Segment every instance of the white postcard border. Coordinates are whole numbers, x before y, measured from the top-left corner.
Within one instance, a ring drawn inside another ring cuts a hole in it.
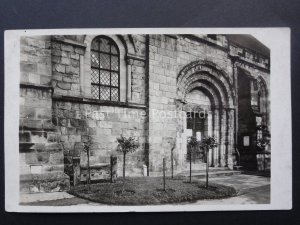
[[[291,104],[290,39],[290,28],[129,28],[115,28],[113,29],[63,29],[33,30],[17,30],[5,31],[5,119],[4,123],[5,127],[5,210],[11,212],[134,212],[177,211],[206,211],[251,210],[267,210],[292,209],[292,157]],[[60,35],[101,34],[107,34],[203,34],[207,33],[222,34],[251,34],[271,49],[271,86],[270,90],[271,94],[270,100],[271,104],[271,140],[272,152],[271,175],[271,204],[223,205],[195,205],[191,204],[173,205],[147,206],[116,206],[96,205],[54,206],[23,206],[19,205],[19,139],[18,135],[19,125],[19,82],[20,70],[19,66],[20,58],[20,37],[30,35]]]

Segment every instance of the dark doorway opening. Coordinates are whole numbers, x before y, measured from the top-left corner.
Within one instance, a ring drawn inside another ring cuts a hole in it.
[[[237,82],[238,88],[238,141],[237,146],[240,153],[240,164],[244,169],[249,170],[257,170],[256,147],[256,128],[255,115],[251,103],[251,97],[252,99],[251,91],[251,87],[253,79],[250,74],[240,68],[238,71],[238,84]]]
[[[208,135],[208,131],[207,114],[203,113],[201,113],[187,112],[187,129],[189,134],[187,138],[188,138],[191,136],[195,137],[196,139],[200,141],[203,137]],[[192,161],[194,162],[199,161],[203,161],[203,153],[199,148],[197,152],[196,150],[192,155]],[[189,155],[188,153],[187,156]]]

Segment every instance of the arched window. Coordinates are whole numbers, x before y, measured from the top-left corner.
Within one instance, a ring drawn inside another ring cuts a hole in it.
[[[120,101],[120,59],[119,50],[115,42],[111,39],[107,37],[103,36],[99,36],[94,39],[91,44],[91,93],[93,98],[101,100],[112,101]]]

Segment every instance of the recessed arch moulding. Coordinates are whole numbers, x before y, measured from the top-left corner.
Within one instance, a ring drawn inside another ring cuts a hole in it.
[[[212,62],[198,60],[186,65],[179,73],[177,77],[177,89],[178,103],[181,107],[179,105],[178,109],[186,112],[202,110],[207,107],[195,104],[191,104],[187,98],[188,95],[194,90],[199,90],[206,95],[210,102],[210,107],[206,114],[206,118],[208,126],[208,135],[213,136],[217,139],[219,144],[217,148],[210,152],[210,166],[228,167],[233,168],[233,164],[235,159],[233,146],[234,148],[234,104],[235,94],[232,79],[222,69]],[[180,123],[182,126],[177,137],[181,138],[180,145],[181,150],[180,152],[182,160],[184,160],[184,154],[186,154],[186,146],[187,136],[185,132],[186,130],[186,118],[182,117]]]

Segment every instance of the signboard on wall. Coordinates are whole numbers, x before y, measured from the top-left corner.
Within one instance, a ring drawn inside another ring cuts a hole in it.
[[[191,129],[186,129],[186,136],[189,137],[193,136],[193,130]]]
[[[244,136],[243,139],[243,146],[250,146],[250,137],[248,136]]]
[[[201,141],[201,133],[202,132],[198,131],[196,133],[196,139],[199,141]]]

